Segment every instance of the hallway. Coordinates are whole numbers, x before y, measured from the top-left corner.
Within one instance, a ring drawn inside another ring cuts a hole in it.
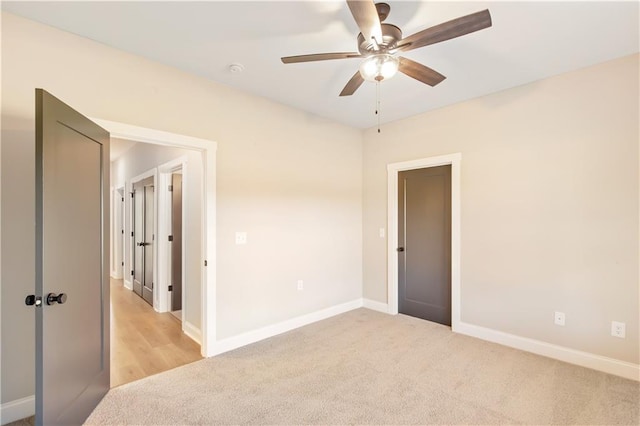
[[[181,331],[181,322],[169,313],[158,313],[141,298],[123,286],[123,281],[111,279],[111,388],[127,383],[186,364],[202,359],[199,345]]]

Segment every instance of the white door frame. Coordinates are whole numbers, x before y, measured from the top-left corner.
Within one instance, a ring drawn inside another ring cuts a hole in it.
[[[112,138],[122,139],[159,145],[177,147],[200,151],[202,158],[203,175],[202,204],[202,228],[203,236],[202,240],[201,295],[201,353],[205,358],[215,355],[216,331],[216,170],[216,156],[217,144],[213,141],[115,122],[106,120],[90,118],[97,124],[109,131]]]
[[[123,279],[124,269],[121,262],[124,260],[124,250],[123,252],[125,238],[122,232],[124,225],[124,203],[122,199],[124,196],[124,187],[121,186],[111,188],[111,261],[111,277],[115,279]]]
[[[460,201],[460,182],[461,152],[453,154],[389,164],[387,165],[388,177],[388,240],[387,253],[388,275],[387,279],[388,287],[388,310],[390,314],[398,314],[398,256],[396,250],[398,246],[398,178],[399,172],[403,171],[447,165],[451,165],[451,293],[452,330],[456,332],[461,320],[460,313],[461,294],[460,289],[460,258],[461,254],[460,245],[460,220],[461,216]]]
[[[123,279],[125,275],[124,268],[126,237],[124,233],[126,223],[125,218],[126,210],[125,206],[126,200],[126,187],[123,185],[116,188],[116,192],[120,198],[119,210],[116,212],[119,216],[118,222],[120,225],[120,229],[115,231],[121,235],[119,240],[120,244],[117,249],[117,261],[120,263],[116,265],[116,271],[120,273],[116,275],[118,279]],[[115,241],[119,241],[117,237]]]

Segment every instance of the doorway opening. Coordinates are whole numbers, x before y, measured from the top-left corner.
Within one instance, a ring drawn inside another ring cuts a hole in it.
[[[121,339],[115,346],[125,347],[120,353],[126,361],[137,359],[137,364],[124,366],[130,371],[140,367],[145,370],[154,367],[162,368],[142,376],[139,370],[134,380],[177,366],[163,360],[178,359],[183,363],[212,355],[215,341],[215,158],[216,143],[210,141],[117,123],[93,119],[97,123],[111,132],[111,139],[144,146],[163,154],[153,158],[143,155],[132,160],[134,153],[122,163],[112,163],[111,168],[114,217],[117,211],[118,196],[124,195],[122,228],[118,229],[118,218],[112,217],[112,259],[119,256],[118,251],[122,251],[124,258],[123,276],[111,275],[124,280],[112,280],[112,299],[118,294],[120,306],[112,305],[112,335],[120,335]],[[190,219],[187,230],[192,236],[185,251],[185,238],[175,239],[172,214],[183,224]],[[139,175],[122,178],[122,167],[138,170],[150,162],[155,162]],[[128,334],[134,321],[139,322],[142,332],[135,336]],[[181,213],[173,213],[171,203],[180,198]],[[136,356],[127,347],[128,343],[144,352],[145,356]],[[149,359],[141,363],[142,359],[154,351],[158,352],[160,361]],[[172,180],[180,180],[179,194],[173,195]],[[123,248],[118,248],[118,232],[123,232]],[[113,330],[114,324],[124,324],[122,334]],[[182,300],[172,301],[177,286]],[[171,345],[179,347],[172,357],[168,355]],[[144,300],[133,293],[134,281]],[[171,245],[179,245],[178,254],[172,254]],[[111,385],[122,384],[132,380],[117,381]],[[121,319],[128,315],[132,319],[128,322]],[[151,346],[142,348],[144,340]],[[165,335],[158,335],[157,330],[165,331]],[[172,257],[176,259],[176,265],[171,265]],[[189,276],[189,282],[184,279],[185,273]],[[185,188],[189,181],[192,189]],[[187,193],[191,201],[186,203]]]
[[[200,152],[181,148],[161,146],[112,138],[110,143],[114,148],[111,160],[112,180],[116,185],[123,184],[128,190],[125,199],[126,218],[123,225],[125,232],[126,269],[129,273],[121,280],[111,280],[112,331],[111,360],[111,386],[117,386],[201,359],[200,305],[201,231],[202,156]],[[190,221],[185,233],[181,232],[185,220]],[[111,251],[114,256],[117,248],[114,244]]]
[[[399,267],[398,250],[400,246],[401,239],[398,232],[400,222],[399,213],[399,177],[401,172],[449,165],[451,166],[451,238],[450,242],[451,260],[451,327],[455,332],[460,323],[460,303],[461,299],[460,284],[460,175],[461,153],[434,157],[410,161],[389,164],[387,168],[388,172],[388,221],[387,225],[388,233],[387,260],[388,268],[387,285],[388,310],[390,314],[399,314]]]

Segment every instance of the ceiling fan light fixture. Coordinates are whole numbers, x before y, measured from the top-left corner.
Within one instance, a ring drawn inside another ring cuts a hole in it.
[[[397,73],[399,65],[399,61],[397,57],[386,53],[375,54],[365,59],[361,64],[359,70],[362,78],[368,81],[380,81],[391,78]]]

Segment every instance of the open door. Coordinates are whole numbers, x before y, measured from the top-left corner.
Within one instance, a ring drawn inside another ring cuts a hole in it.
[[[171,212],[171,308],[170,310],[174,312],[182,310],[182,246],[183,242],[182,233],[182,173],[173,173],[171,176],[172,180],[171,189],[171,201],[172,205]]]
[[[36,90],[36,294],[27,297],[27,304],[36,305],[36,424],[59,425],[82,424],[109,389],[109,268],[109,133],[42,89]]]

